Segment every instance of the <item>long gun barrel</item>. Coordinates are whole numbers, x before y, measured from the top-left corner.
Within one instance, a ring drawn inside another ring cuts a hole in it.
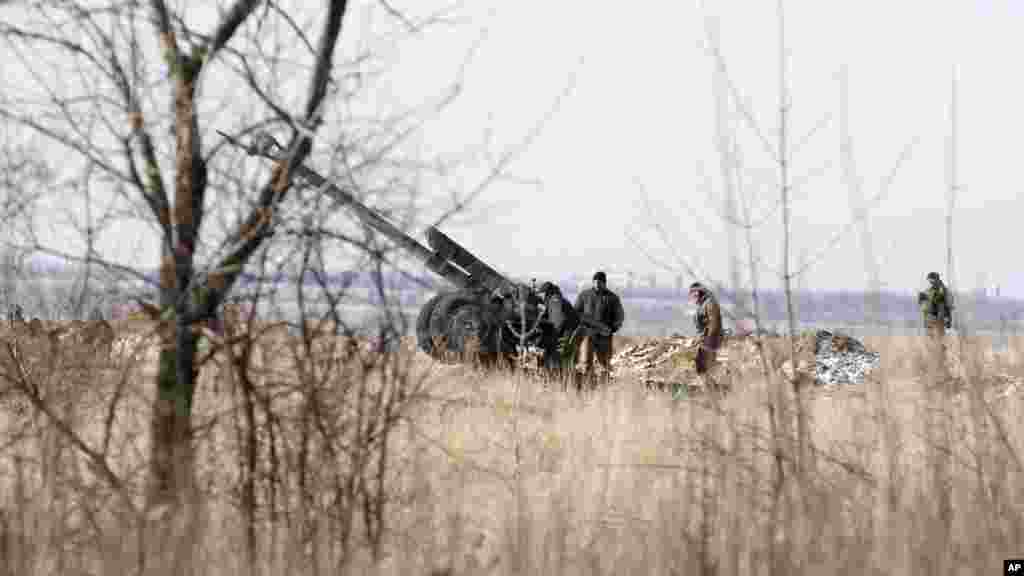
[[[531,287],[514,282],[478,258],[435,227],[429,227],[426,232],[428,248],[395,226],[379,213],[365,205],[352,195],[303,164],[297,164],[292,174],[352,211],[364,224],[382,234],[422,262],[432,271],[457,288],[456,292],[439,292],[421,307],[416,323],[417,340],[423,350],[433,355],[443,357],[445,352],[465,353],[477,346],[492,359],[513,354],[522,341],[513,337],[514,331],[506,328],[510,318],[524,316],[531,327],[528,338],[532,342],[538,338],[536,328],[541,318],[540,301]],[[268,135],[261,136],[256,143],[246,146],[221,131],[222,136],[232,145],[243,149],[249,154],[280,162],[285,160],[281,146]],[[604,333],[607,327],[591,326],[595,330]]]
[[[474,285],[482,286],[490,292],[498,291],[505,292],[513,285],[511,281],[475,256],[435,227],[431,226],[427,231],[427,240],[434,252],[443,259],[453,262],[459,267],[469,273],[471,279]]]
[[[409,236],[384,218],[379,213],[363,204],[350,193],[337,186],[303,164],[295,166],[295,172],[309,185],[321,190],[338,203],[347,206],[363,223],[388,237],[421,261],[431,270],[460,289],[468,289],[474,285],[469,273],[455,266],[442,254],[436,253]],[[283,160],[272,153],[272,149],[281,147],[266,135],[261,147],[243,145],[227,134],[218,132],[233,145],[243,148],[251,155],[257,155],[278,161]],[[431,226],[427,236],[432,233],[439,234],[457,248],[462,248]]]
[[[467,289],[473,286],[471,274],[457,267],[443,255],[427,248],[386,220],[378,213],[357,200],[349,193],[341,189],[304,165],[298,165],[297,171],[309,185],[314,186],[328,194],[334,200],[349,207],[362,222],[386,236],[424,262],[427,267],[460,289]],[[441,233],[432,226],[428,231],[428,239],[430,232]]]

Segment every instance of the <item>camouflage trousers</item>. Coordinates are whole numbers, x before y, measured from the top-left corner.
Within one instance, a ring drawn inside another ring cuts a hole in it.
[[[943,321],[938,319],[928,319],[925,323],[926,331],[929,338],[934,341],[934,340],[943,341],[946,333],[945,325]]]
[[[943,380],[949,377],[949,372],[946,363],[946,346],[945,342],[946,330],[943,320],[929,319],[925,323],[927,338],[929,368],[936,380]]]

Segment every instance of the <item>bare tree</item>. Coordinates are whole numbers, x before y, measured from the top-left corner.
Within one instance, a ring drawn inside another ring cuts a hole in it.
[[[875,256],[870,221],[866,216],[867,207],[862,188],[862,182],[858,175],[855,159],[851,129],[849,124],[848,81],[848,68],[844,65],[841,69],[839,78],[840,94],[840,120],[839,124],[840,136],[840,153],[842,165],[842,179],[847,188],[852,219],[858,222],[858,236],[861,248],[866,279],[867,297],[866,306],[869,323],[881,320],[881,279],[877,260]]]
[[[737,186],[733,153],[735,146],[732,140],[730,127],[731,123],[729,101],[727,94],[727,81],[723,70],[715,65],[713,75],[714,98],[716,107],[716,142],[719,152],[719,164],[722,181],[722,204],[723,216],[727,223],[739,221],[737,210],[736,190]],[[736,226],[729,225],[726,230],[727,238],[727,249],[729,261],[729,285],[737,300],[742,301],[742,285]],[[718,46],[718,22],[708,15],[706,27],[710,45]]]
[[[955,68],[952,74],[950,108],[950,133],[948,143],[947,178],[946,237],[946,276],[951,294],[955,296],[958,285],[955,275],[953,233],[953,218],[958,194],[961,190],[958,171],[958,128],[957,105],[957,77]],[[958,310],[961,314],[963,310]]]
[[[11,13],[0,26],[0,35],[36,90],[34,102],[12,95],[0,105],[0,116],[62,147],[66,156],[106,182],[121,222],[139,219],[157,233],[160,249],[156,301],[146,304],[163,327],[152,419],[150,504],[178,494],[192,475],[190,431],[198,373],[198,326],[211,320],[235,288],[243,271],[281,229],[289,206],[309,204],[316,195],[292,190],[293,168],[311,158],[317,134],[336,101],[363,87],[365,55],[358,55],[346,68],[336,57],[349,2],[332,0],[315,9],[310,4],[236,0],[217,9],[217,23],[206,29],[198,23],[199,6],[152,2],[101,6],[86,2],[47,1],[4,8]],[[365,139],[334,148],[330,156],[353,182],[367,165],[379,165],[412,128],[408,123],[385,119],[362,130],[353,127],[348,137]],[[226,129],[239,138],[264,129],[285,140],[285,158],[262,177],[240,177],[243,155],[210,140],[214,128]],[[29,247],[148,283],[144,271],[105,255],[96,245],[97,228],[90,212],[87,216],[85,256],[75,256],[34,236]],[[377,255],[365,240],[336,234],[334,240]],[[210,226],[213,215],[229,225],[219,244]],[[225,90],[244,93],[215,99],[220,81],[234,85]],[[237,103],[253,104],[256,113],[241,114]],[[296,86],[296,75],[304,78],[305,90],[287,89]],[[318,22],[315,34],[299,22]],[[85,204],[94,208],[99,200],[86,194]],[[52,73],[62,64],[67,82]],[[271,43],[270,31],[286,39]],[[28,54],[45,54],[47,58],[31,59]],[[430,19],[414,23],[418,31]],[[283,78],[286,62],[292,77]]]

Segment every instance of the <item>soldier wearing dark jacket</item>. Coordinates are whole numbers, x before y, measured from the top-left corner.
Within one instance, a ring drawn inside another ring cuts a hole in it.
[[[579,318],[575,310],[564,297],[557,285],[546,281],[541,287],[539,291],[543,299],[545,309],[544,316],[540,325],[542,333],[541,341],[544,352],[543,363],[546,370],[557,373],[566,368],[563,364],[563,355],[559,343],[571,337],[579,324]]]
[[[606,275],[602,270],[593,275],[593,287],[585,290],[579,294],[575,303],[575,310],[583,320],[592,320],[607,326],[610,332],[606,334],[590,327],[580,347],[580,359],[587,373],[592,370],[595,355],[599,364],[606,370],[610,370],[610,363],[613,347],[613,336],[622,326],[624,319],[624,312],[619,297],[608,289]]]
[[[721,309],[714,295],[700,283],[694,282],[689,289],[689,297],[698,307],[695,316],[695,323],[699,340],[695,362],[698,375],[704,376],[714,364],[717,356],[717,351],[721,344],[722,328]]]

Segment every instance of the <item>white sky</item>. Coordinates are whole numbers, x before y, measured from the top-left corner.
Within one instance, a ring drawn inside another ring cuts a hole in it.
[[[656,221],[670,232],[674,250],[718,280],[727,278],[726,234],[704,182],[720,191],[711,64],[705,50],[704,16],[698,3],[635,2],[618,9],[592,2],[486,1],[465,2],[457,27],[439,27],[399,44],[387,75],[372,89],[371,104],[415,106],[437,95],[455,77],[469,47],[487,30],[466,71],[464,92],[453,106],[428,122],[415,140],[427,157],[477,153],[488,132],[493,156],[517,144],[548,111],[573,78],[572,88],[540,135],[509,169],[518,177],[541,180],[542,186],[495,182],[478,200],[469,216],[443,229],[494,266],[510,274],[542,277],[633,270],[640,279],[655,270],[663,283],[671,280],[634,246],[629,235],[661,260],[670,255],[653,230],[642,198],[649,197]],[[1019,55],[1024,53],[1024,4],[1009,1],[851,2],[796,0],[785,3],[793,134],[800,138],[829,113],[831,118],[792,159],[794,181],[816,171],[793,195],[793,259],[818,253],[851,219],[847,191],[840,178],[838,70],[848,66],[850,122],[857,167],[867,197],[873,196],[909,141],[917,141],[884,200],[870,214],[883,283],[891,289],[914,290],[931,269],[945,274],[945,213],[951,79],[955,65],[959,76],[959,180],[963,187],[954,220],[957,285],[968,289],[981,282],[1002,284],[1002,292],[1024,297],[1024,274],[1009,250],[1024,204],[1014,155],[1024,128],[1024,78],[1019,73]],[[776,145],[778,126],[778,23],[775,3],[734,0],[708,0],[702,10],[718,16],[722,50],[730,78],[764,134]],[[865,276],[855,227],[799,282],[810,288],[862,288]],[[778,198],[774,168],[747,124],[734,118],[745,164],[744,187],[756,196],[755,214],[767,212]],[[761,270],[763,286],[779,285],[771,276],[780,259],[778,215],[753,235],[767,266]],[[448,173],[446,187],[469,187],[480,170]],[[345,23],[348,41],[365,32],[364,21],[353,11]],[[138,233],[124,228],[118,243],[126,246]],[[425,12],[423,1],[405,3]]]

